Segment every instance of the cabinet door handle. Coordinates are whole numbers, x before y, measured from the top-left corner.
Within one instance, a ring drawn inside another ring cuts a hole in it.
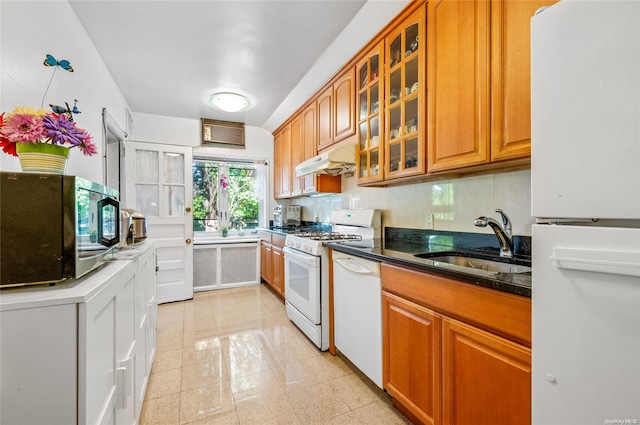
[[[191,244],[192,240],[190,239],[186,239],[186,244]]]
[[[186,210],[187,213],[191,212],[191,208],[189,207],[187,207]]]
[[[117,389],[118,399],[117,404],[119,409],[125,409],[127,404],[126,383],[127,379],[126,380],[127,370],[125,367],[118,367],[117,370]]]
[[[118,401],[118,408],[123,409],[127,408],[127,401],[131,393],[133,366],[133,359],[134,358],[130,357],[120,362],[120,367],[117,368],[117,391],[119,400]]]

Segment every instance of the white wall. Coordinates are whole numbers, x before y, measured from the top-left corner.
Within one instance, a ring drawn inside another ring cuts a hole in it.
[[[102,109],[106,107],[112,117],[122,129],[126,128],[126,115],[127,103],[69,4],[65,1],[0,1],[0,112],[10,112],[17,106],[39,108],[54,68],[42,65],[47,53],[60,60],[67,59],[74,69],[73,73],[58,69],[43,104],[49,110],[49,103],[63,105],[65,101],[73,105],[74,98],[78,100],[78,108],[83,112],[74,117],[79,127],[86,129],[93,137],[98,147],[98,154],[88,158],[73,148],[67,167],[67,174],[80,176],[103,183],[103,150]],[[0,170],[20,171],[18,159],[0,152]]]

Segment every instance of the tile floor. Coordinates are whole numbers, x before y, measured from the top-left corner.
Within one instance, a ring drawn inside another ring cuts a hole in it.
[[[140,424],[370,424],[410,424],[408,420],[392,407],[390,396],[379,389],[344,358],[320,351],[287,319],[283,302],[262,284],[240,288],[196,293],[193,300],[160,305],[158,311],[157,351],[141,415]]]

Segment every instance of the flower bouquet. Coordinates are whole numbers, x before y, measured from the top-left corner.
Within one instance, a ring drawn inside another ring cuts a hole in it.
[[[0,146],[3,152],[20,158],[20,164],[23,172],[38,172],[60,174],[64,174],[70,149],[76,146],[85,156],[91,156],[98,152],[91,135],[85,130],[78,127],[71,117],[64,113],[49,112],[43,109],[35,109],[23,107],[17,107],[10,114],[0,114]]]
[[[66,167],[66,162],[71,148],[76,147],[86,156],[97,154],[97,148],[91,135],[85,130],[77,126],[73,119],[73,114],[80,113],[75,103],[72,109],[65,101],[66,108],[50,104],[52,111],[22,107],[16,107],[12,112],[0,114],[0,148],[7,154],[20,157],[21,166],[23,171],[44,172],[63,174]],[[60,68],[68,72],[75,72],[67,60],[58,61],[52,55],[47,54],[43,64],[48,67],[53,67],[53,73],[42,100],[41,108],[56,71]]]
[[[0,118],[0,144],[2,151],[13,156],[18,156],[19,145],[36,144],[48,144],[71,148],[76,147],[86,156],[97,154],[97,149],[90,134],[84,129],[77,127],[76,123],[65,113],[50,112],[43,109],[36,109],[24,107],[18,107],[9,113],[1,113]]]

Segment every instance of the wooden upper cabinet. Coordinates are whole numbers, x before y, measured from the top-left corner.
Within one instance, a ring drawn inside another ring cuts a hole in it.
[[[276,199],[291,197],[291,125],[289,124],[282,129],[274,138],[274,193]]]
[[[317,137],[316,114],[317,109],[316,102],[312,102],[302,113],[303,131],[302,136],[303,141],[302,146],[305,160],[314,157],[317,153]],[[303,182],[303,193],[316,193],[316,174],[308,174],[302,178]]]
[[[318,129],[317,150],[320,150],[333,144],[332,122],[333,118],[333,87],[329,87],[322,93],[318,97],[316,102],[317,106],[317,121]]]
[[[492,130],[491,157],[492,161],[503,160],[530,156],[531,142],[530,53],[530,20],[538,8],[555,4],[556,0],[516,1],[493,0],[491,4],[491,62]]]
[[[428,86],[428,171],[433,172],[487,163],[490,159],[490,108],[489,85],[490,3],[486,1],[437,0],[428,3],[428,37],[428,68],[427,72]]]
[[[274,153],[273,169],[274,189],[274,198],[280,198],[282,191],[282,181],[281,177],[282,169],[282,158],[280,154],[280,151],[282,143],[282,130],[274,135],[274,141],[273,145]]]
[[[380,42],[356,65],[357,87],[356,91],[357,105],[356,111],[358,148],[356,164],[357,172],[357,184],[365,184],[383,180],[384,146],[382,142],[383,133],[384,71],[384,42]]]
[[[334,143],[338,142],[346,138],[355,134],[355,68],[351,67],[348,71],[343,74],[333,85],[334,91],[334,102],[335,118],[333,124]]]
[[[289,125],[283,129],[282,136],[282,141],[280,149],[280,154],[282,158],[282,168],[281,172],[282,186],[281,197],[287,197],[291,196],[291,181],[290,177],[291,169],[291,127]]]
[[[292,120],[290,125],[291,131],[290,158],[290,174],[289,178],[291,182],[291,196],[300,196],[303,192],[303,184],[304,182],[303,178],[296,177],[295,167],[306,159],[304,155],[303,123],[303,119],[302,115],[298,115]]]
[[[425,44],[426,6],[422,5],[401,22],[385,39],[385,55],[384,114],[385,118],[383,143],[385,148],[384,159],[384,180],[389,180],[422,175],[426,173],[425,123]]]
[[[354,78],[355,68],[350,67],[347,71],[340,76],[334,83],[318,96],[317,101],[317,110],[318,140],[317,151],[321,150],[354,134],[355,134],[355,99]]]
[[[274,135],[274,197],[277,199],[294,197],[319,193],[341,193],[341,176],[335,176],[311,174],[301,177],[297,177],[295,171],[296,166],[304,161],[313,157],[317,154],[317,142],[318,138],[317,121],[318,102],[311,102],[304,110],[294,117]]]

